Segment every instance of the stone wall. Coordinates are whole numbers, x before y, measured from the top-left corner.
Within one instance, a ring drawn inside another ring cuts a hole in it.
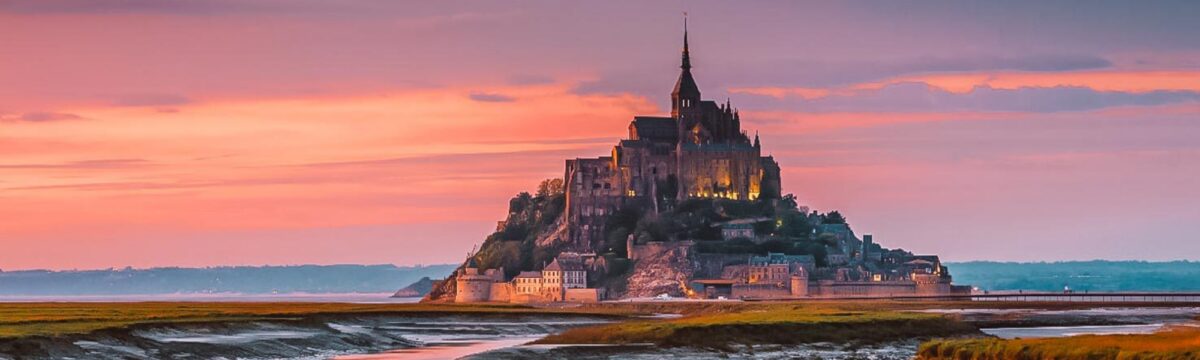
[[[731,294],[734,299],[755,299],[788,298],[792,297],[791,291],[788,287],[777,284],[734,284],[732,287],[732,292]]]
[[[458,303],[485,302],[490,300],[492,280],[484,276],[459,274],[457,281],[456,292],[454,302]]]
[[[855,282],[842,282],[824,280],[809,284],[809,296],[816,297],[872,297],[895,296],[913,295],[917,294],[917,283],[910,281]]]
[[[627,246],[628,257],[632,262],[640,259],[660,256],[668,253],[672,253],[684,258],[688,257],[696,244],[692,241],[675,241],[671,242],[651,242],[644,244],[631,244]]]
[[[575,288],[571,289],[565,289],[564,300],[565,302],[586,303],[593,303],[598,302],[604,298],[602,289],[592,288]]]
[[[711,279],[721,278],[725,267],[731,265],[735,265],[746,264],[749,256],[745,254],[707,254],[700,253],[696,254],[697,263],[695,277]]]
[[[490,294],[489,301],[496,302],[511,302],[513,292],[513,285],[509,283],[493,283],[490,288]]]

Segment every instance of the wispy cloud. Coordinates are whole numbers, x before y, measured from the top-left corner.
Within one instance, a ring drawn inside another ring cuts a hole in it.
[[[54,163],[36,163],[8,164],[0,163],[0,169],[103,169],[122,168],[141,167],[153,165],[153,163],[143,159],[94,159]]]
[[[472,100],[482,102],[512,102],[516,100],[514,97],[502,94],[494,93],[476,92],[472,92],[468,97]]]
[[[50,122],[68,120],[76,120],[83,119],[83,117],[77,114],[61,112],[29,112],[18,115],[6,115],[0,114],[0,122],[8,121],[9,122]]]
[[[190,104],[192,100],[184,96],[176,94],[135,94],[118,97],[112,104],[119,106],[142,107],[149,107],[172,106]]]

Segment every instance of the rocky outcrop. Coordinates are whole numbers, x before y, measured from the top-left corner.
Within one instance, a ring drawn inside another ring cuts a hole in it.
[[[523,193],[510,200],[509,213],[505,221],[501,222],[496,231],[486,239],[471,256],[484,269],[503,269],[509,273],[504,276],[512,276],[515,272],[539,270],[568,246],[568,224],[564,215],[565,197],[562,193],[534,196]],[[465,267],[461,265],[433,288],[421,301],[436,303],[453,302],[457,288],[457,273]]]
[[[429,293],[436,285],[443,280],[433,280],[428,277],[423,277],[417,281],[399,290],[390,297],[395,298],[407,298],[422,297]]]
[[[637,258],[633,263],[633,268],[628,277],[625,292],[618,297],[626,298],[652,297],[665,294],[675,297],[687,296],[687,284],[695,270],[695,261],[690,242],[669,242],[643,245],[636,245]]]

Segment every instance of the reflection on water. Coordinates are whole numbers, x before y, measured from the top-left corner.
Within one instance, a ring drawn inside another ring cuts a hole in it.
[[[1141,324],[1137,325],[1114,325],[1092,326],[1061,326],[1017,328],[989,328],[981,329],[984,333],[1006,339],[1019,338],[1030,338],[1063,337],[1082,335],[1105,334],[1145,334],[1152,333],[1162,328],[1164,324]]]
[[[390,351],[385,353],[341,356],[334,358],[338,360],[375,360],[394,359],[417,360],[454,359],[487,351],[517,346],[537,339],[545,335],[538,335],[534,336],[519,336],[469,340],[461,339],[448,339],[442,342],[432,343],[426,343],[430,346]]]
[[[590,318],[544,316],[523,316],[512,318],[481,318],[466,316],[455,316],[430,319],[417,318],[393,320],[371,326],[372,331],[381,331],[401,337],[412,345],[379,353],[344,355],[334,358],[340,360],[419,359],[454,359],[488,351],[519,346],[553,333],[557,333],[572,327],[605,323],[610,320]],[[358,332],[366,330],[349,324],[330,324],[340,331]]]

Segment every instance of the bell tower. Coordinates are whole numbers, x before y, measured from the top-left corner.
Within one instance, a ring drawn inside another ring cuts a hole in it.
[[[684,23],[684,34],[681,67],[681,72],[676,84],[671,94],[672,102],[672,109],[671,116],[678,121],[683,120],[680,118],[698,117],[700,107],[701,95],[699,90],[691,73],[691,66],[688,42],[687,20],[685,16]]]

